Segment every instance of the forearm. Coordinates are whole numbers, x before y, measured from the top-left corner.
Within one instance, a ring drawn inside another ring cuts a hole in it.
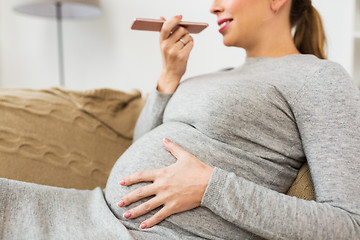
[[[138,139],[143,135],[148,132],[162,123],[163,114],[167,104],[172,95],[171,93],[161,93],[157,90],[153,90],[150,94],[144,107],[137,121],[135,128],[133,140],[134,142]]]
[[[360,235],[359,219],[359,215],[348,209],[334,206],[330,203],[320,203],[313,201],[308,201],[288,196],[266,188],[218,168],[215,168],[207,189],[202,200],[202,206],[209,208],[211,211],[238,226],[266,239],[358,239]]]
[[[140,115],[136,124],[135,128],[133,141],[135,141],[143,135],[158,126],[162,123],[163,114],[166,107],[167,103],[173,94],[176,90],[178,86],[180,81],[177,76],[174,76],[163,71],[159,78],[156,90],[152,91],[148,98],[143,110]]]

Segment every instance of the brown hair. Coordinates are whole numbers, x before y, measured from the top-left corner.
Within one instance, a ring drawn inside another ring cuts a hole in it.
[[[326,45],[326,38],[320,14],[318,12],[312,5],[311,0],[292,0],[292,3],[290,15],[290,22],[292,27],[295,27],[295,33],[293,37],[296,46],[299,51],[304,54],[313,54],[322,60],[327,58],[325,51]]]

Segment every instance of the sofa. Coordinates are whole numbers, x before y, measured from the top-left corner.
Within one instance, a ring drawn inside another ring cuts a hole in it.
[[[112,89],[97,89],[85,91],[75,91],[62,88],[51,88],[42,90],[22,89],[0,89],[0,177],[66,188],[87,189],[92,189],[98,186],[104,188],[109,174],[114,163],[131,144],[136,121],[146,101],[139,91],[124,92]],[[307,200],[315,200],[314,190],[308,165],[305,163],[299,172],[297,177],[287,194],[293,196]]]

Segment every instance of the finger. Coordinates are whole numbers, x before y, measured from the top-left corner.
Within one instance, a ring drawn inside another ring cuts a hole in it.
[[[172,49],[177,56],[179,56],[181,50],[184,49],[185,46],[190,42],[191,42],[192,38],[189,34],[187,34],[185,35],[176,41],[172,47]]]
[[[185,154],[189,154],[184,149],[177,144],[173,142],[166,138],[164,138],[163,141],[163,143],[165,147],[175,158],[179,160],[180,156]]]
[[[185,52],[189,53],[187,54],[187,58],[188,58],[191,51],[194,45],[194,43],[192,39],[189,41],[188,42],[184,47],[183,50],[184,48]]]
[[[178,41],[179,44],[176,45],[178,45],[180,49],[182,49],[192,41],[193,41],[192,37],[188,34],[184,35],[182,38],[181,37]]]
[[[165,18],[161,16],[160,19],[165,20],[167,20]]]
[[[175,26],[179,24],[182,18],[182,16],[180,15],[176,16],[175,16],[166,21],[163,25],[160,34],[160,39],[163,40],[167,39],[171,34],[170,33],[174,28]]]
[[[163,204],[156,196],[148,201],[130,210],[125,212],[123,216],[128,219],[131,219],[136,218],[145,214],[157,208]]]
[[[157,191],[157,188],[153,185],[155,184],[151,184],[146,186],[145,186],[137,189],[124,196],[124,197],[119,200],[118,205],[120,207],[124,207],[131,204],[132,203],[149,196],[155,195]]]
[[[177,28],[167,40],[168,42],[172,43],[176,43],[179,39],[185,37],[188,33],[189,35],[189,31],[186,28],[182,27],[178,27],[180,28]]]
[[[187,43],[185,47],[184,46],[184,50],[188,50],[189,54],[190,54],[191,49],[192,50],[194,43],[193,39],[191,38]]]
[[[182,39],[186,41],[186,43],[191,42],[189,41],[193,41],[193,37],[189,34],[187,34],[183,36]]]
[[[140,224],[140,228],[145,229],[143,228],[148,228],[152,227],[157,224],[159,223],[166,218],[172,214],[172,212],[170,208],[165,206],[164,207],[151,217]]]
[[[179,54],[179,59],[181,59],[181,61],[188,61],[190,53],[193,47],[193,41],[189,41],[181,50]]]
[[[141,182],[149,182],[153,181],[156,175],[156,170],[147,170],[143,171],[137,172],[126,177],[118,183],[121,185],[126,186]]]

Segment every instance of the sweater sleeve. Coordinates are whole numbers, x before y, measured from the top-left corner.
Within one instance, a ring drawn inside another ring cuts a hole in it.
[[[156,89],[151,92],[141,113],[137,121],[134,132],[133,143],[142,136],[154,128],[158,126],[162,123],[163,115],[166,106],[172,95],[172,94],[159,93]]]
[[[201,204],[220,216],[238,226],[266,239],[359,239],[360,233],[360,95],[347,73],[337,64],[331,63],[313,75],[289,103],[294,113],[305,153],[311,171],[316,193],[316,201],[308,201],[285,195],[258,185],[219,168],[215,168],[208,185]]]

